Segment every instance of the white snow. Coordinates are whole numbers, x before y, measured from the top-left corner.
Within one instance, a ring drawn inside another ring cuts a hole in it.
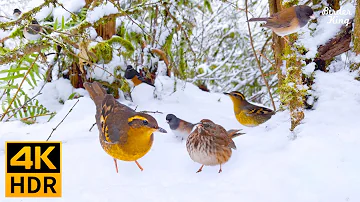
[[[100,6],[96,7],[91,11],[90,10],[87,14],[86,21],[93,23],[97,21],[104,16],[112,14],[118,13],[118,9],[110,2],[105,3],[107,4],[101,4]]]
[[[66,10],[60,6],[57,6],[55,9],[54,7],[53,14],[55,20],[57,18],[59,22],[61,22],[63,16],[65,21],[69,19],[71,15],[72,14],[67,11],[73,12],[77,12],[78,11],[85,6],[85,0],[75,0],[77,1],[69,0],[59,0],[59,3],[63,4],[63,5],[66,9]]]
[[[312,62],[302,68],[304,75],[305,73],[308,77],[309,76],[314,72],[316,63],[314,62]]]
[[[143,84],[136,87],[133,92],[134,103],[122,102],[137,110],[160,111],[164,114],[152,114],[157,120],[160,126],[168,130],[167,134],[156,133],[153,148],[139,162],[144,168],[143,173],[138,169],[135,163],[118,161],[119,173],[116,173],[112,158],[103,151],[98,140],[98,132],[95,127],[91,132],[87,131],[95,121],[95,107],[87,92],[81,90],[77,91],[84,95],[66,119],[54,133],[51,139],[63,141],[63,189],[62,198],[56,199],[48,198],[43,200],[50,201],[77,202],[82,201],[92,202],[105,201],[226,201],[271,202],[325,202],[360,201],[360,193],[358,189],[360,183],[359,164],[360,142],[358,116],[360,112],[360,83],[354,79],[355,75],[345,70],[336,72],[328,73],[316,71],[314,89],[318,98],[314,110],[306,111],[303,123],[295,131],[297,137],[294,141],[289,139],[290,116],[288,112],[279,112],[271,119],[260,127],[248,128],[240,125],[235,119],[230,99],[223,94],[202,92],[194,85],[177,81],[177,91],[173,94],[174,80],[167,77],[159,77],[156,83],[159,89],[155,93],[161,93],[161,99],[153,99],[153,88]],[[218,167],[205,167],[201,173],[195,173],[200,166],[191,160],[186,150],[185,141],[179,142],[169,128],[165,120],[166,113],[172,113],[190,122],[197,122],[203,118],[208,118],[228,129],[241,128],[246,134],[234,139],[237,147],[228,163],[223,166],[223,173],[217,174]],[[1,132],[0,161],[4,162],[4,142],[10,140],[45,140],[52,130],[72,107],[76,100],[68,100],[62,106],[57,99],[65,99],[73,92],[67,81],[61,80],[48,84],[39,100],[47,106],[57,110],[57,115],[49,122],[43,122],[32,125],[26,125],[18,121],[0,123]],[[15,201],[0,194],[0,202]],[[39,199],[25,198],[21,201],[43,201]],[[4,173],[4,164],[0,165],[0,173]],[[0,190],[4,190],[4,183],[0,183]],[[4,175],[0,175],[0,181],[4,182]]]
[[[350,3],[346,3],[345,5],[342,5],[340,9],[335,13],[323,13],[326,14],[317,18],[318,22],[319,23],[310,25],[312,29],[316,28],[316,30],[311,37],[310,30],[304,30],[304,32],[299,39],[299,43],[304,45],[305,48],[309,50],[306,55],[306,58],[314,58],[316,55],[318,46],[322,45],[332,38],[339,32],[341,27],[349,20],[353,18],[355,14],[355,6]]]

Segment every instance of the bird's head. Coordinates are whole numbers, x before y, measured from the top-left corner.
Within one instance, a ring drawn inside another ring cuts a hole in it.
[[[166,119],[167,122],[172,130],[176,130],[179,126],[181,120],[178,118],[173,114],[167,114]]]
[[[132,129],[142,131],[139,133],[144,134],[152,134],[153,132],[157,132],[166,133],[168,132],[164,129],[158,126],[158,124],[156,120],[151,116],[147,114],[141,113],[139,113],[129,118],[128,119],[128,124]]]
[[[233,102],[234,104],[238,105],[242,103],[246,102],[245,96],[241,93],[237,91],[233,91],[229,93],[227,93],[225,92],[224,94],[229,96]]]

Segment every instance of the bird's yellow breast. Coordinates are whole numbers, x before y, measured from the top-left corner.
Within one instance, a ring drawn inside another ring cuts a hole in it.
[[[103,148],[108,154],[114,158],[125,161],[133,161],[137,160],[145,155],[151,148],[153,142],[152,131],[147,130],[147,128],[143,129],[144,128],[130,128],[128,132],[127,142],[120,144],[122,143],[112,144],[105,141],[104,140],[100,134],[100,141]]]
[[[251,117],[247,115],[243,112],[239,112],[237,113],[235,112],[236,119],[243,125],[249,127],[253,127],[259,125],[258,121],[253,117]]]

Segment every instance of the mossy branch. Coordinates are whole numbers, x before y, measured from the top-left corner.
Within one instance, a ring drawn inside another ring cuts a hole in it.
[[[25,47],[18,49],[14,51],[8,52],[6,54],[2,55],[0,55],[0,65],[6,64],[14,61],[24,56],[35,52],[39,52],[43,49],[47,48],[51,46],[51,44],[47,42],[41,41],[41,43],[30,43],[25,45]]]

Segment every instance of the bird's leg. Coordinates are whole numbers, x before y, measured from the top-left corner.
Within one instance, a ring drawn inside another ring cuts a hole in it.
[[[289,44],[290,44],[290,43],[286,36],[281,37]]]
[[[222,171],[221,165],[220,163],[220,168],[218,172],[219,173],[223,172]]]
[[[201,172],[203,167],[205,166],[203,164],[196,173],[197,173]]]
[[[117,161],[114,157],[115,168],[116,166],[116,171],[118,174],[118,170]]]
[[[141,171],[143,171],[143,169],[140,164],[136,161],[135,162]]]

